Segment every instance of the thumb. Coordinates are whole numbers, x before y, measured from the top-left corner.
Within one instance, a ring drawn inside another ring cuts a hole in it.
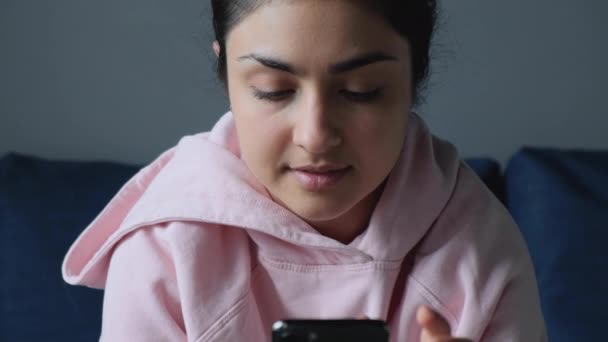
[[[424,341],[430,340],[432,339],[450,337],[450,327],[447,321],[439,314],[426,306],[422,306],[417,310],[416,317],[418,323],[421,327],[421,340]]]

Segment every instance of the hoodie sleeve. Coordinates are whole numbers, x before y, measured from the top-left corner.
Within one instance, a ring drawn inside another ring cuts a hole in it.
[[[414,271],[414,276],[428,291],[429,302],[437,304],[435,308],[449,320],[455,336],[469,338],[477,342],[501,342],[506,341],[539,342],[547,340],[534,271],[526,244],[515,222],[506,209],[468,168],[463,166],[460,171],[459,183],[448,205],[442,213],[418,250],[418,264]]]
[[[522,258],[524,262],[521,263],[519,268],[520,272],[512,278],[512,279],[505,287],[492,316],[481,337],[481,342],[510,341],[543,342],[548,341],[543,318],[538,301],[537,288],[532,266],[531,262],[525,262],[527,258]]]
[[[163,245],[163,226],[139,229],[124,238],[115,248],[109,262],[104,298],[101,341],[186,341],[186,336],[177,286],[175,269],[167,247]]]

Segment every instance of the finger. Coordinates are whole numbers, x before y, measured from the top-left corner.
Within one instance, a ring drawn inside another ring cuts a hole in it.
[[[456,338],[449,336],[441,336],[439,337],[435,336],[431,336],[425,333],[422,333],[421,336],[420,341],[423,342],[473,342],[472,340],[461,338]]]
[[[417,320],[422,329],[422,333],[427,335],[430,337],[450,337],[450,327],[447,321],[439,314],[424,305],[418,309],[416,316]]]

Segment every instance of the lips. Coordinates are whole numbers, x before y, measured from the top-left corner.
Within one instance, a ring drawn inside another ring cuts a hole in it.
[[[335,165],[323,165],[319,166],[308,166],[293,168],[290,170],[296,181],[306,190],[316,192],[326,190],[340,182],[351,170],[351,166]]]
[[[312,166],[306,166],[293,168],[293,170],[312,173],[325,173],[339,171],[344,169],[348,167],[349,166],[343,165],[334,165],[326,164],[328,165]]]

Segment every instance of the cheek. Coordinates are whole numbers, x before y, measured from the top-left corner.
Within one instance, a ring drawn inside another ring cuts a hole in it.
[[[262,181],[268,181],[275,176],[276,170],[285,162],[284,154],[288,147],[289,139],[287,131],[275,117],[250,111],[245,112],[241,111],[237,112],[238,108],[233,108],[237,129],[242,158],[254,174]]]
[[[407,123],[407,114],[402,111],[398,111],[393,115],[387,115],[387,113],[374,113],[377,115],[372,115],[366,120],[362,120],[357,124],[357,128],[352,130],[355,134],[349,135],[350,145],[356,147],[357,158],[361,166],[375,173],[382,172],[386,168],[390,169],[398,157],[402,148],[405,137],[405,130]]]

